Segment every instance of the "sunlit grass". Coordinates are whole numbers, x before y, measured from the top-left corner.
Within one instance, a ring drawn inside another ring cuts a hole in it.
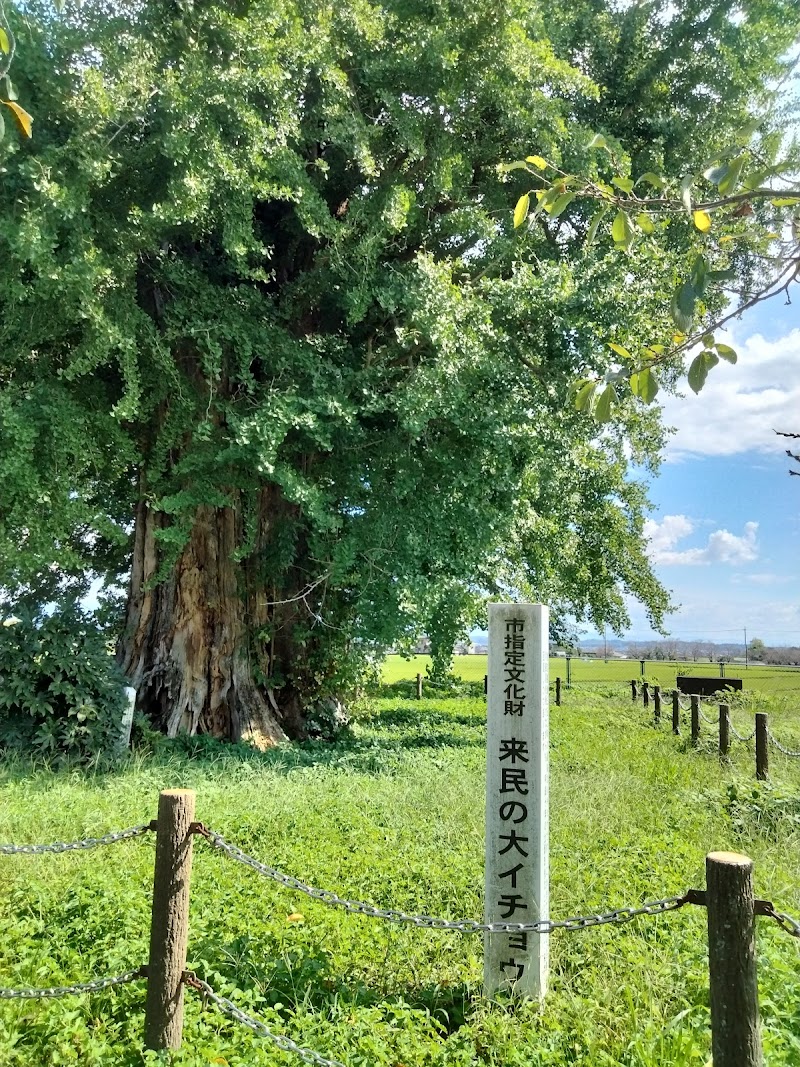
[[[745,691],[753,690],[761,692],[795,693],[800,708],[800,669],[763,665],[725,664],[725,677],[742,678]],[[574,685],[599,684],[606,682],[628,683],[633,679],[642,680],[640,660],[601,659],[572,657],[570,663],[571,680]],[[692,660],[686,663],[646,661],[644,679],[664,687],[675,688],[677,674],[699,675],[720,678],[720,664]],[[382,679],[386,683],[415,679],[418,672],[424,676],[431,661],[428,655],[417,655],[409,658],[393,655],[386,658],[382,667]],[[460,655],[453,658],[453,672],[465,681],[482,681],[487,671],[487,657],[483,655]],[[551,680],[558,676],[567,681],[567,663],[563,657],[550,659]]]
[[[195,846],[189,962],[216,987],[259,1015],[274,1029],[352,1067],[429,1067],[601,1065],[703,1067],[709,1056],[705,915],[700,908],[585,933],[552,935],[552,985],[543,1012],[533,1004],[493,1005],[481,998],[481,939],[395,926],[333,910],[231,863],[198,839]],[[266,862],[317,885],[390,907],[454,917],[481,916],[485,711],[483,700],[390,699],[364,705],[349,736],[336,745],[289,746],[264,755],[207,744],[165,744],[106,773],[58,772],[8,762],[0,773],[0,839],[45,841],[94,834],[154,817],[159,787],[195,787],[198,817]],[[552,709],[552,915],[560,916],[637,903],[703,885],[704,855],[713,848],[745,851],[756,861],[756,893],[800,915],[800,760],[773,759],[771,784],[756,784],[749,747],[735,745],[730,765],[719,764],[711,728],[704,723],[700,749],[652,724],[652,713],[611,687],[565,693],[564,706]],[[0,858],[0,901],[5,929],[0,949],[0,986],[55,984],[123,970],[146,958],[154,843],[149,838],[83,854]],[[0,1002],[0,1064],[15,1067],[52,1064],[123,1065],[164,1062],[141,1052],[143,985],[95,996],[23,1003]],[[759,921],[760,979],[768,1065],[777,1067],[800,1064],[797,1020],[800,1001],[798,944],[763,919]],[[174,1064],[283,1065],[299,1062],[210,1011],[189,995],[183,1048]],[[773,697],[769,713],[788,740],[800,741],[790,710]],[[739,729],[753,718],[747,702],[733,708]]]

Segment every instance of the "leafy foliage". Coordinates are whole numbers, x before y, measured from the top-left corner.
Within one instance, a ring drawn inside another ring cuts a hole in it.
[[[41,617],[26,614],[23,618],[9,617],[0,625],[0,747],[21,749],[48,760],[60,759],[85,760],[106,752],[116,739],[125,701],[123,692],[124,680],[115,666],[103,634],[99,632],[93,620],[74,606],[68,606]]]
[[[715,340],[714,332],[744,311],[769,298],[788,293],[800,269],[800,158],[796,141],[786,145],[776,122],[786,119],[786,108],[776,109],[769,93],[762,93],[761,115],[732,131],[735,141],[695,166],[699,169],[674,175],[650,170],[636,177],[635,160],[624,151],[621,143],[596,133],[585,147],[600,152],[582,174],[571,174],[539,155],[499,167],[501,174],[524,169],[539,186],[521,196],[514,210],[513,225],[518,230],[529,217],[532,195],[539,203],[530,221],[541,211],[553,219],[577,197],[596,206],[586,234],[586,246],[594,244],[604,223],[616,251],[631,255],[637,242],[650,252],[633,269],[660,269],[663,250],[683,246],[688,270],[684,267],[670,296],[669,310],[676,333],[670,340],[652,327],[625,341],[629,348],[610,341],[609,348],[624,359],[614,379],[628,384],[633,395],[650,404],[659,390],[653,369],[657,366],[675,367],[678,358],[702,345],[687,371],[688,384],[697,393],[702,389],[709,371],[722,358],[734,364],[738,356],[729,345]],[[591,411],[598,422],[607,422],[618,395],[610,383],[601,391],[597,379],[579,378],[573,385],[574,406],[581,412]],[[792,22],[789,33],[800,34],[800,26]],[[729,294],[736,298],[733,311],[727,306]]]
[[[650,211],[626,209],[635,176],[672,183],[698,167],[693,137],[717,154],[779,60],[797,13],[781,0],[748,3],[740,29],[720,15],[706,21],[688,0],[677,6],[666,68],[651,33],[657,6],[578,3],[556,13],[516,0],[372,6],[355,1],[331,9],[285,0],[249,3],[85,0],[56,16],[45,0],[14,7],[21,92],[37,116],[34,141],[4,140],[0,275],[0,475],[7,490],[0,515],[0,585],[41,598],[94,572],[115,583],[131,568],[133,516],[152,515],[158,579],[175,575],[192,533],[209,515],[233,517],[229,544],[247,600],[298,605],[290,627],[269,614],[240,639],[238,654],[264,666],[258,680],[332,694],[353,678],[359,660],[426,627],[444,640],[472,614],[476,597],[530,596],[597,625],[625,626],[627,595],[643,601],[656,625],[669,605],[642,550],[647,494],[631,470],[655,470],[663,437],[657,414],[644,406],[674,373],[640,366],[635,397],[609,343],[671,329],[668,301],[700,235],[690,215],[653,254],[641,239]],[[624,143],[631,163],[605,176],[616,200],[587,248],[592,215],[580,188],[551,182],[551,167],[578,175]],[[708,83],[707,57],[719,39],[727,49],[724,110],[699,90]],[[601,431],[568,403],[575,380],[592,383],[578,395],[604,422]],[[715,298],[698,280],[680,302],[686,313]],[[497,174],[497,161],[531,151],[519,170]],[[530,197],[527,167],[536,172],[540,198]],[[674,32],[694,26],[691,50]],[[536,200],[528,225],[513,226]]]

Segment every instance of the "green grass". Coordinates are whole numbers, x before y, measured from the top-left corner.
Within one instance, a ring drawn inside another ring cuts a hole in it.
[[[275,1030],[352,1067],[497,1067],[595,1065],[702,1067],[709,1055],[705,914],[699,909],[551,938],[552,980],[545,1006],[486,1002],[481,996],[481,939],[395,926],[329,909],[227,860],[197,839],[193,872],[189,964]],[[164,744],[108,773],[59,772],[8,761],[0,771],[0,841],[46,841],[92,835],[152,818],[161,787],[190,786],[198,791],[198,817],[264,861],[312,883],[381,905],[453,917],[481,916],[485,711],[482,699],[392,699],[364,705],[350,737],[335,745],[288,746],[263,756],[208,744]],[[552,913],[555,917],[632,904],[704,885],[704,855],[713,848],[745,851],[756,861],[756,893],[800,915],[800,761],[772,755],[772,784],[755,784],[748,746],[736,746],[732,765],[720,767],[707,726],[698,751],[664,728],[656,730],[642,707],[610,687],[566,693],[564,707],[552,710]],[[50,985],[119,972],[146,959],[154,842],[149,837],[91,852],[39,857],[0,857],[0,896],[4,933],[0,948],[0,986]],[[144,988],[140,983],[90,997],[0,1003],[0,1063],[5,1067],[224,1063],[237,1067],[300,1063],[188,995],[183,1050],[170,1060],[140,1051]],[[770,1067],[800,1065],[800,946],[763,918],[759,922],[759,973],[766,1059]],[[793,748],[800,748],[800,725],[789,702],[766,696],[774,731]],[[747,701],[734,707],[734,723],[743,732],[753,713]]]
[[[743,678],[744,690],[756,690],[760,692],[795,693],[800,707],[800,669],[765,665],[725,664],[726,677]],[[571,676],[573,685],[598,684],[610,682],[628,683],[632,678],[641,679],[641,668],[638,660],[608,660],[573,657],[571,661]],[[715,677],[719,677],[719,664],[698,661],[685,663],[646,661],[644,679],[674,689],[677,673]],[[414,680],[418,672],[424,676],[431,659],[426,655],[418,655],[407,658],[397,655],[387,656],[382,667],[382,678],[385,683]],[[453,672],[466,681],[482,682],[487,670],[487,657],[483,655],[454,656]],[[549,661],[551,681],[559,676],[566,681],[566,662],[564,658],[554,658]]]

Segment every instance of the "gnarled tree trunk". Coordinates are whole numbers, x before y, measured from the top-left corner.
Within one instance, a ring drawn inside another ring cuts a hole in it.
[[[236,562],[235,552],[242,544],[241,515],[235,507],[198,507],[189,538],[167,576],[159,575],[161,551],[156,531],[170,523],[168,517],[151,509],[142,495],[137,507],[133,559],[125,629],[118,645],[118,660],[137,693],[137,708],[168,736],[203,733],[233,741],[244,739],[264,748],[288,739],[304,737],[303,704],[294,681],[292,636],[306,603],[282,592],[281,604],[261,585],[253,561]],[[270,505],[286,508],[270,486],[261,493],[259,523],[266,532],[270,524]],[[260,644],[252,635],[267,629],[272,636]],[[269,683],[277,675],[281,688]]]

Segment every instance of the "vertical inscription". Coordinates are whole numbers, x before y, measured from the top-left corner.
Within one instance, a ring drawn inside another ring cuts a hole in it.
[[[540,605],[490,605],[489,643],[485,917],[487,922],[531,923],[548,915],[547,827],[548,823],[547,756],[548,728],[548,630],[547,609]],[[485,934],[484,988],[488,996],[501,989],[515,995],[542,996],[545,990],[548,955],[547,936],[521,930]]]

